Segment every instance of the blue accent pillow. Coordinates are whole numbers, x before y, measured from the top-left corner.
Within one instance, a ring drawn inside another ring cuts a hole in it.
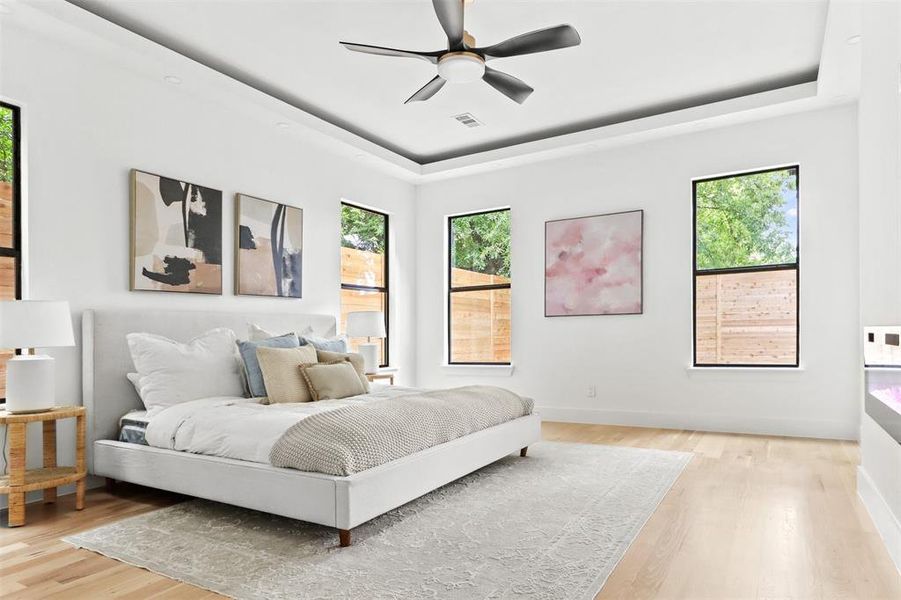
[[[238,351],[243,361],[248,390],[251,397],[263,397],[267,395],[256,351],[258,347],[283,348],[295,348],[300,346],[299,338],[293,333],[257,341],[237,341]]]
[[[304,336],[300,338],[300,345],[305,345],[309,344],[314,346],[318,350],[343,353],[347,353],[347,342],[345,337],[328,338],[308,336]]]

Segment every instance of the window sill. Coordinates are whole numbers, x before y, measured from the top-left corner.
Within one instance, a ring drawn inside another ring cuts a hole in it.
[[[498,377],[508,377],[512,375],[514,370],[514,365],[477,365],[455,364],[443,364],[441,368],[445,375],[458,376],[475,376]]]
[[[768,374],[773,373],[781,373],[796,374],[806,371],[805,367],[802,365],[797,367],[774,367],[770,366],[766,367],[738,367],[726,366],[706,367],[690,366],[686,367],[686,371],[691,375],[698,373],[764,373]]]

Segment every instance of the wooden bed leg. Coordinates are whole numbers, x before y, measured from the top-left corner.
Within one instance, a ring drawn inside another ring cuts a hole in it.
[[[105,480],[105,491],[110,494],[114,493],[115,488],[116,484],[116,480],[112,478],[106,477]]]
[[[339,529],[339,535],[340,547],[349,547],[351,544],[351,531],[344,529]]]
[[[527,455],[528,447],[525,447],[520,450],[520,456],[522,457],[526,457]]]

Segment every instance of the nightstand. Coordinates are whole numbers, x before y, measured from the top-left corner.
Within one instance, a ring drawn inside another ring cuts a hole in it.
[[[369,373],[365,375],[370,382],[374,382],[378,380],[388,380],[390,385],[394,385],[394,379],[397,369],[385,368],[387,369],[382,369],[374,373]]]
[[[80,406],[56,407],[46,412],[22,414],[14,414],[0,410],[0,424],[6,425],[9,442],[9,462],[7,475],[0,475],[0,493],[9,495],[8,527],[15,527],[25,525],[25,492],[43,490],[44,503],[55,503],[58,486],[76,483],[76,510],[82,510],[84,506],[86,468],[85,459],[85,408]],[[57,467],[56,444],[56,421],[60,419],[76,417],[76,466]],[[26,427],[28,423],[42,421],[43,445],[43,468],[26,469]]]

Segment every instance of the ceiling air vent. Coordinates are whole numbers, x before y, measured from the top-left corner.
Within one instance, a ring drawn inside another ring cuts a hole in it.
[[[463,114],[454,115],[453,118],[462,124],[470,128],[479,127],[485,125],[478,120],[470,113],[461,113]]]

